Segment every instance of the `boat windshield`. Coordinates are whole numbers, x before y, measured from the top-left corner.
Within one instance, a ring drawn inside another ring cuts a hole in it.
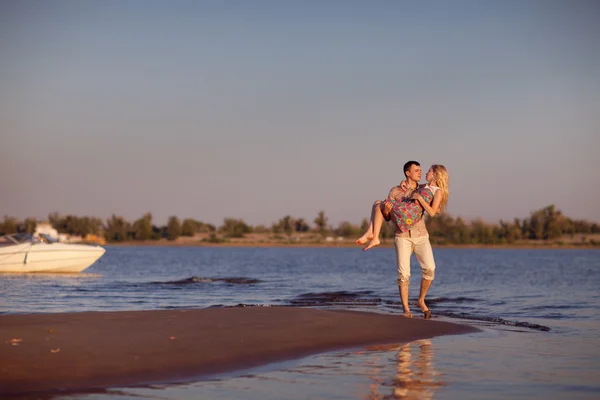
[[[57,243],[58,241],[58,240],[49,235],[41,233],[39,235],[39,240],[44,243]]]
[[[13,240],[7,235],[2,235],[4,236],[0,236],[0,246],[11,245],[13,245],[17,243]]]
[[[0,245],[16,244],[29,243],[36,243],[39,241],[30,234],[28,233],[18,233],[16,234],[11,234],[0,237]]]
[[[34,243],[39,241],[30,234],[28,233],[19,233],[12,236],[16,239],[18,243]]]

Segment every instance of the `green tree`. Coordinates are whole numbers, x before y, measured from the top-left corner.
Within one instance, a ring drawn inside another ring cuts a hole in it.
[[[499,239],[503,240],[507,243],[514,243],[522,238],[522,234],[519,219],[515,219],[513,223],[501,221],[500,220]]]
[[[454,225],[454,221],[452,217],[445,213],[441,213],[432,218],[428,215],[425,215],[425,219],[426,223],[431,239],[432,243],[441,244],[446,243],[452,240],[453,234]]]
[[[215,232],[215,226],[211,224],[206,223],[196,220],[192,218],[185,218],[182,224],[182,236],[193,236],[197,233],[208,233]]]
[[[308,232],[310,229],[309,225],[306,222],[303,218],[299,218],[295,220],[295,228],[294,226],[295,231],[301,233]]]
[[[494,229],[492,225],[485,223],[482,219],[478,218],[471,222],[472,230],[472,236],[475,243],[486,244],[491,244],[495,243]]]
[[[253,227],[252,231],[259,234],[264,234],[269,232],[269,230],[266,226],[262,225],[258,225],[254,227]]]
[[[89,234],[98,234],[101,230],[102,222],[100,219],[93,217],[86,216],[82,217],[74,217],[76,224],[75,234],[81,235],[83,237]]]
[[[18,222],[16,218],[5,215],[3,223],[1,225],[0,230],[2,234],[6,234],[17,233],[18,229]]]
[[[315,225],[316,225],[316,229],[321,235],[325,236],[327,233],[327,227],[328,219],[326,216],[324,211],[319,211],[318,215],[317,216],[314,221]]]
[[[344,221],[345,222],[341,222],[338,226],[334,231],[334,232],[336,236],[349,237],[360,236],[360,227],[352,224],[348,222]]]
[[[152,228],[152,240],[159,240],[163,238],[166,238],[167,234],[167,227],[165,226],[159,226],[153,225]]]
[[[557,210],[554,205],[550,205],[542,209],[532,212],[529,219],[524,224],[527,228],[527,237],[534,239],[541,239],[545,240],[558,238],[566,231],[568,230],[568,220],[563,216],[561,211]]]
[[[176,240],[181,234],[181,225],[179,219],[175,216],[171,216],[168,221],[166,234],[168,240]]]
[[[48,219],[51,224],[58,232],[73,235],[84,236],[88,234],[99,234],[102,229],[102,222],[99,218],[86,216],[82,217],[71,215],[62,216],[55,212],[49,214]]]
[[[245,234],[251,232],[251,229],[242,219],[226,218],[224,220],[224,224],[219,228],[219,232],[225,236],[231,238],[239,238],[244,237]]]
[[[202,222],[198,222],[197,231],[197,232],[206,233],[212,233],[216,232],[216,227],[212,224]]]
[[[148,211],[143,217],[135,221],[133,226],[134,232],[134,239],[143,241],[152,239],[153,235],[152,214]]]
[[[62,219],[59,213],[57,212],[52,212],[48,214],[48,221],[52,226],[53,228],[58,230],[58,227]]]
[[[557,209],[553,204],[543,209],[545,216],[544,239],[554,239],[562,236],[563,232],[568,229],[568,224],[567,220],[563,215],[561,211]]]
[[[128,240],[130,238],[129,234],[130,230],[130,223],[126,221],[123,217],[117,216],[114,213],[111,218],[107,219],[104,231],[105,238],[107,242],[119,242]]]
[[[529,228],[528,237],[531,239],[543,239],[544,237],[545,216],[542,211],[537,211],[532,213],[530,218],[528,220],[528,224]]]
[[[33,218],[26,218],[24,222],[24,231],[30,234],[32,234],[35,232],[37,225],[37,220]]]
[[[189,218],[187,218],[183,220],[183,221],[181,229],[181,235],[191,237],[195,235],[197,231],[198,226],[197,222],[193,219]]]
[[[279,222],[283,232],[289,237],[295,229],[295,222],[293,218],[289,215],[285,215]]]
[[[454,223],[454,227],[452,228],[449,240],[451,243],[460,244],[465,244],[470,242],[470,233],[468,228],[462,219],[462,218],[458,217]]]
[[[360,226],[360,232],[366,232],[369,227],[369,219],[365,218],[363,218],[363,219]]]

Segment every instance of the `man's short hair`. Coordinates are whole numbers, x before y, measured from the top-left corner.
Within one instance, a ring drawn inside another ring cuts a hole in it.
[[[406,178],[407,175],[406,174],[410,169],[412,165],[420,166],[420,163],[416,161],[409,161],[405,163],[403,169]]]

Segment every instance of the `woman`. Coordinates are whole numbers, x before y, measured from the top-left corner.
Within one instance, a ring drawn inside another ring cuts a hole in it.
[[[365,233],[355,243],[364,244],[369,240],[369,244],[362,250],[367,250],[380,244],[379,234],[384,220],[390,218],[395,223],[397,232],[405,232],[409,230],[424,217],[424,210],[432,217],[446,208],[449,196],[449,177],[445,166],[438,164],[433,164],[426,175],[427,184],[417,186],[410,197],[403,197],[406,192],[406,184],[405,180],[399,186],[392,189],[387,199],[383,202],[376,202],[374,206],[369,227]],[[384,215],[389,212],[389,218]]]

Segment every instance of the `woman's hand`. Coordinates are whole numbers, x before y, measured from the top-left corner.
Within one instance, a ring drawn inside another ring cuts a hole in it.
[[[419,202],[423,203],[424,201],[422,197],[419,193],[415,192],[414,192],[411,197],[411,199]]]
[[[409,190],[409,187],[406,180],[402,180],[399,186],[402,191],[405,192],[408,188]]]

